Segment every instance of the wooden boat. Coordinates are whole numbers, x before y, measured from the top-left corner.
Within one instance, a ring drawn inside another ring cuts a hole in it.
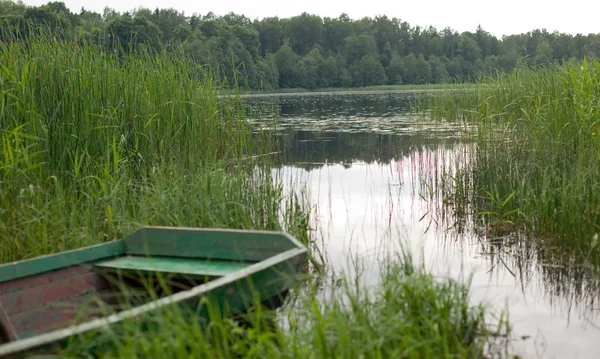
[[[131,318],[140,319],[162,308],[171,308],[175,305],[194,309],[200,319],[209,320],[209,304],[224,316],[249,310],[258,301],[268,301],[288,292],[307,259],[307,248],[288,234],[279,232],[159,227],[145,227],[120,240],[60,253],[7,264],[0,266],[0,357],[21,357],[25,354],[50,352],[75,335],[100,332]]]

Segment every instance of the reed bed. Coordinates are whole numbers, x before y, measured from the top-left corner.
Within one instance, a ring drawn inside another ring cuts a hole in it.
[[[280,196],[281,186],[270,181],[268,169],[258,173],[246,165],[245,157],[264,153],[271,144],[260,135],[254,135],[245,120],[241,100],[235,96],[218,98],[210,71],[196,67],[175,55],[140,51],[128,54],[110,53],[85,43],[64,42],[41,36],[27,42],[17,41],[0,43],[0,133],[2,148],[0,162],[0,263],[79,247],[118,238],[142,225],[159,225],[279,229],[280,212],[287,208],[299,208],[294,198]],[[306,216],[301,211],[286,216],[290,225]],[[294,234],[307,238],[306,229]],[[268,166],[269,156],[258,158]]]
[[[434,119],[476,124],[476,148],[472,154],[473,161],[455,178],[459,191],[455,191],[455,202],[471,202],[490,233],[500,235],[522,230],[528,237],[538,239],[548,248],[567,248],[588,258],[598,253],[598,234],[600,230],[600,135],[600,61],[588,59],[539,68],[519,67],[510,73],[499,73],[491,77],[482,78],[476,90],[462,90],[434,95],[428,99],[428,105],[432,107],[430,114]]]

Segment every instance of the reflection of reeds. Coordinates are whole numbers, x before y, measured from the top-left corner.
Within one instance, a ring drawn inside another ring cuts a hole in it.
[[[475,191],[471,188],[473,175],[470,171],[468,158],[474,158],[475,148],[469,145],[455,151],[441,151],[432,155],[441,157],[435,160],[427,156],[414,157],[417,162],[425,162],[415,166],[413,173],[422,174],[421,193],[427,195],[423,198],[427,204],[423,218],[436,227],[449,240],[476,238],[479,248],[478,253],[488,259],[490,278],[500,273],[507,272],[514,276],[522,290],[537,291],[534,295],[544,299],[548,304],[567,316],[576,313],[580,319],[594,325],[600,321],[598,298],[600,294],[600,279],[597,268],[589,262],[582,262],[580,256],[562,250],[562,246],[548,246],[531,239],[526,232],[518,230],[503,234],[493,233],[486,229],[489,222],[488,213],[485,217],[478,208],[482,204],[476,201]],[[456,161],[452,166],[436,166],[435,163],[450,163]],[[466,154],[461,161],[460,154]],[[436,168],[432,172],[426,169]],[[418,180],[419,176],[415,176],[414,181]]]
[[[532,294],[540,298],[544,298],[548,304],[569,319],[574,312],[582,322],[589,322],[592,326],[600,324],[600,315],[598,299],[600,295],[600,277],[596,268],[592,265],[584,263],[577,263],[576,257],[560,253],[560,248],[552,248],[544,247],[527,239],[523,234],[515,233],[500,240],[489,241],[479,240],[479,253],[486,256],[490,263],[490,276],[506,269],[514,275],[522,288],[527,287]]]
[[[427,181],[427,186],[451,203],[452,216],[444,223],[445,228],[459,226],[476,234],[483,254],[490,258],[491,274],[508,270],[525,287],[537,288],[552,306],[568,315],[575,310],[583,320],[599,323],[597,298],[600,294],[600,283],[597,264],[598,242],[595,235],[600,229],[600,197],[595,194],[600,184],[599,148],[597,140],[597,119],[600,108],[597,102],[597,94],[600,82],[600,63],[594,60],[584,63],[574,62],[552,67],[535,69],[519,68],[511,74],[501,74],[485,80],[476,90],[434,94],[428,98],[429,114],[435,120],[465,123],[476,126],[475,146],[467,150],[470,160],[462,165],[450,176],[447,187],[439,184],[444,175],[443,171]],[[447,206],[438,203],[438,211],[443,212]]]

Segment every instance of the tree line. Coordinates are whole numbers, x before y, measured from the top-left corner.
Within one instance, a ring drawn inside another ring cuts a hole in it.
[[[336,18],[324,17],[305,13],[289,18],[270,17],[252,20],[242,15],[231,13],[219,17],[212,13],[188,16],[174,9],[157,9],[139,8],[129,12],[120,13],[107,7],[101,14],[83,9],[78,13],[73,13],[61,2],[51,2],[37,7],[10,0],[0,0],[0,41],[26,41],[31,33],[39,30],[48,31],[67,40],[82,41],[117,51],[135,51],[140,48],[181,53],[191,60],[215,70],[219,80],[229,84],[234,82],[252,89],[350,87],[405,84],[423,84],[474,80],[479,74],[488,74],[498,70],[509,71],[518,64],[537,66],[590,56],[600,56],[600,34],[576,35],[538,30],[497,38],[479,27],[473,32],[458,32],[449,28],[441,30],[431,27],[412,26],[401,19],[381,16],[350,19],[345,13]]]

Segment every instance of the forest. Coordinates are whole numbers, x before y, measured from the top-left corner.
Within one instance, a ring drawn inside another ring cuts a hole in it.
[[[440,30],[433,27],[412,26],[401,19],[381,16],[352,19],[343,13],[337,18],[322,17],[306,13],[289,18],[268,17],[259,20],[232,13],[221,16],[212,13],[187,15],[174,9],[156,9],[140,8],[122,13],[106,7],[102,14],[81,9],[79,13],[72,13],[63,2],[52,2],[36,7],[9,0],[0,0],[0,41],[27,41],[28,36],[40,31],[47,33],[62,41],[78,41],[112,51],[165,51],[183,56],[201,67],[209,69],[220,85],[269,90],[281,88],[340,88],[385,85],[453,83],[474,81],[479,76],[499,71],[509,71],[518,64],[529,66],[545,66],[556,62],[600,56],[600,34],[580,34],[574,35],[537,29],[524,34],[507,35],[499,39],[479,26],[474,32],[458,32],[448,28]]]

